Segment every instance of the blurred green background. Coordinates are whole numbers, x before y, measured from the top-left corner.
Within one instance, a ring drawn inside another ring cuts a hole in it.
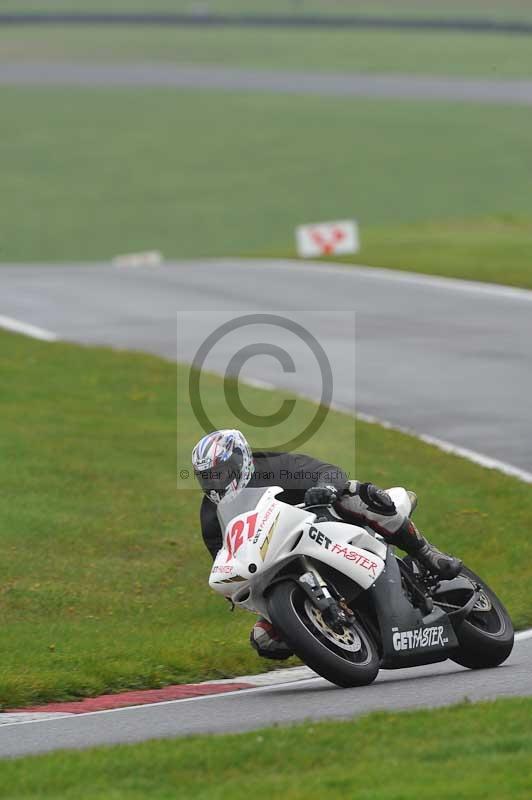
[[[276,94],[272,92],[187,90],[107,87],[4,86],[0,89],[3,123],[0,157],[5,201],[0,208],[0,261],[108,259],[118,252],[157,248],[168,258],[228,255],[293,255],[293,230],[300,223],[354,216],[362,227],[362,250],[355,259],[359,263],[532,286],[531,244],[532,240],[532,107],[505,104]],[[490,79],[532,79],[532,36],[486,33],[399,30],[140,27],[136,26],[0,26],[0,68],[53,63],[68,76],[74,65],[145,64],[325,72],[351,72]],[[294,3],[300,11],[376,11],[402,13],[528,15],[532,3],[375,3]],[[210,10],[287,11],[291,4],[208,3]],[[112,7],[198,11],[193,3],[130,4],[125,0]],[[99,3],[55,3],[39,2],[40,10],[56,7],[96,11]],[[16,4],[20,12],[32,3]]]

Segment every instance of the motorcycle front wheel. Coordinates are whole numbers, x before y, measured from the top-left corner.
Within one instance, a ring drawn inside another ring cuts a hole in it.
[[[366,685],[374,681],[379,671],[380,659],[377,648],[370,634],[358,619],[343,628],[341,632],[337,632],[327,625],[318,609],[313,605],[303,589],[290,579],[274,585],[268,597],[268,607],[272,624],[281,632],[283,639],[303,662],[315,672],[332,683],[344,688]]]

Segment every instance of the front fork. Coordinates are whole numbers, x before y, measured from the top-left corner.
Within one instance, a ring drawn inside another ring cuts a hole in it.
[[[299,576],[298,582],[313,604],[321,613],[324,621],[337,633],[341,633],[345,627],[350,625],[354,618],[354,614],[345,601],[332,586],[334,597],[329,588],[315,567],[308,563],[307,559],[303,557],[304,573]]]

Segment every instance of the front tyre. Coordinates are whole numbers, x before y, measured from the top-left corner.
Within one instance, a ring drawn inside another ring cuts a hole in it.
[[[481,593],[479,601],[468,616],[456,630],[456,634],[460,648],[449,657],[457,663],[471,669],[478,669],[496,667],[505,661],[509,656],[513,648],[514,640],[514,631],[510,617],[504,606],[497,596],[481,578],[464,566],[461,573],[481,587]]]
[[[304,591],[294,581],[284,581],[273,586],[268,598],[268,607],[272,623],[281,632],[284,640],[305,664],[328,681],[344,688],[369,684],[375,680],[379,670],[380,660],[377,648],[370,635],[357,619],[339,634],[326,624],[319,610],[313,605]]]

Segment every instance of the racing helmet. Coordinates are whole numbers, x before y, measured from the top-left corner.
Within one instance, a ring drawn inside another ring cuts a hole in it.
[[[224,498],[231,498],[248,485],[254,470],[252,451],[245,437],[239,430],[223,429],[207,434],[197,443],[192,452],[192,464],[196,478],[207,497],[216,504],[220,503]]]

